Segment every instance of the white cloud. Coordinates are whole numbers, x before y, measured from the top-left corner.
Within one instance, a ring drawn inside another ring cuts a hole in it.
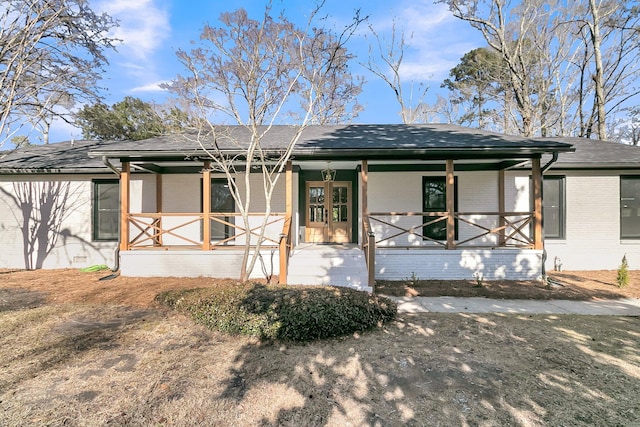
[[[150,92],[163,92],[167,90],[163,88],[160,85],[170,83],[170,81],[166,80],[161,80],[163,81],[159,81],[140,86],[133,88],[129,91],[133,93]]]
[[[117,50],[131,59],[146,60],[157,50],[170,35],[171,31],[168,12],[155,5],[153,0],[109,0],[99,4],[96,9],[103,10],[118,21],[120,25],[114,31],[113,36],[122,41]]]
[[[445,4],[434,4],[432,0],[415,0],[404,2],[397,6],[398,15],[388,15],[382,20],[378,20],[373,23],[374,28],[384,37],[390,37],[391,30],[395,19],[396,31],[403,31],[406,43],[403,61],[400,72],[404,81],[442,81],[465,53],[474,48],[484,45],[484,41],[481,36],[466,23],[454,17]]]

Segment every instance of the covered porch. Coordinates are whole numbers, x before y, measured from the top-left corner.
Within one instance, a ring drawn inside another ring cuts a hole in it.
[[[288,279],[290,263],[301,258],[298,253],[310,254],[310,250],[296,252],[296,248],[327,244],[333,248],[331,257],[338,260],[344,247],[344,255],[353,254],[354,245],[361,253],[366,270],[364,279],[348,279],[373,287],[376,279],[401,279],[417,275],[422,278],[470,278],[475,272],[488,279],[517,276],[514,266],[520,265],[523,271],[539,271],[542,251],[542,219],[541,168],[539,159],[532,159],[530,172],[533,202],[531,211],[511,211],[506,208],[505,170],[494,171],[496,192],[494,199],[500,208],[494,211],[468,211],[457,209],[456,164],[452,159],[444,161],[444,174],[432,170],[427,176],[444,178],[445,209],[441,211],[415,211],[393,210],[394,204],[399,207],[401,195],[383,201],[392,209],[370,211],[370,161],[364,160],[353,164],[358,177],[356,201],[337,208],[338,200],[327,197],[327,206],[310,218],[318,208],[318,199],[306,183],[300,169],[306,167],[304,163],[295,167],[291,161],[287,165],[283,179],[284,196],[272,212],[251,212],[252,227],[245,229],[239,212],[226,210],[221,213],[212,208],[212,172],[207,161],[194,168],[202,183],[201,212],[167,211],[166,192],[162,183],[174,179],[173,174],[153,173],[156,207],[154,212],[132,212],[131,190],[132,162],[123,160],[120,175],[121,198],[120,249],[122,274],[132,276],[197,276],[236,277],[245,245],[249,242],[250,250],[257,250],[259,240],[263,262],[254,277],[271,277],[282,283],[293,283]],[[406,176],[406,172],[379,171],[381,164],[374,162],[372,167],[379,180],[392,173],[397,177]],[[356,227],[334,227],[333,221],[340,224],[341,207],[346,207],[345,219]],[[338,230],[324,242],[318,235],[326,229]],[[474,176],[467,163],[460,162],[460,170],[468,177]],[[309,268],[320,265],[323,260],[306,257]],[[445,238],[440,239],[430,234],[429,230],[440,230]],[[259,230],[264,221],[265,233],[260,237]],[[322,223],[313,231],[309,231],[314,223]],[[326,251],[317,257],[328,257]],[[374,203],[378,208],[382,202],[378,200]],[[316,283],[324,283],[319,275]],[[324,276],[332,277],[325,269]],[[141,170],[134,161],[134,169]]]
[[[312,127],[295,148],[281,176],[273,203],[269,205],[258,199],[247,214],[250,226],[244,225],[240,207],[224,202],[225,178],[212,168],[210,155],[196,146],[185,155],[185,148],[176,148],[176,140],[158,139],[133,150],[116,145],[92,155],[120,161],[120,255],[122,275],[138,276],[192,276],[237,277],[244,248],[260,252],[260,262],[251,277],[266,277],[284,283],[327,283],[339,276],[331,272],[345,262],[347,256],[360,260],[358,276],[341,273],[341,285],[361,284],[372,289],[376,279],[399,280],[415,277],[422,279],[469,279],[473,278],[518,280],[538,278],[542,272],[543,241],[542,175],[551,162],[541,165],[542,156],[572,149],[568,144],[462,132],[446,128],[446,139],[438,126],[354,126]],[[300,256],[311,252],[296,249],[331,245],[333,251],[317,250],[318,258]],[[239,184],[260,186],[261,173],[250,173]],[[147,196],[146,209],[132,209],[132,201]],[[322,258],[331,259],[321,275],[312,271],[323,262]],[[303,278],[298,272],[305,271],[310,275]]]

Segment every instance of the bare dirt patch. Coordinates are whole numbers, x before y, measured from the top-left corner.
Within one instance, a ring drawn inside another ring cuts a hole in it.
[[[138,307],[148,307],[154,305],[155,295],[167,290],[213,286],[218,283],[235,281],[204,278],[177,278],[173,277],[151,278],[118,277],[108,280],[100,280],[111,275],[109,271],[87,273],[71,269],[55,270],[21,271],[0,270],[0,312],[10,306],[13,300],[19,306],[37,305],[45,301],[55,303],[100,303],[123,304]],[[484,281],[481,287],[473,280],[444,281],[422,280],[397,282],[377,281],[376,290],[379,294],[395,296],[428,296],[483,297],[505,299],[565,299],[578,300],[603,299],[640,298],[640,270],[630,270],[630,285],[624,288],[617,288],[615,270],[577,271],[553,272],[550,276],[564,286],[546,286],[538,281]]]
[[[627,287],[619,288],[616,283],[616,270],[602,270],[598,271],[578,271],[552,272],[549,276],[561,285],[548,286],[539,281],[483,281],[481,285],[476,280],[464,280],[444,281],[436,280],[378,281],[376,288],[377,293],[394,296],[423,296],[430,297],[443,296],[466,297],[482,297],[504,299],[538,299],[542,300],[557,299],[580,300],[634,298],[640,298],[640,270],[630,271],[630,283]]]
[[[103,280],[111,275],[110,271],[91,272],[87,273],[72,269],[62,269],[58,270],[14,271],[0,271],[0,292],[6,291],[7,295],[0,294],[0,311],[3,304],[8,305],[10,297],[8,290],[17,290],[36,293],[50,303],[100,303],[121,304],[139,307],[148,307],[154,305],[154,299],[156,295],[164,291],[174,289],[186,289],[211,286],[222,281],[205,278],[177,278],[173,277],[149,278],[123,277],[119,276],[112,279]],[[18,304],[23,304],[18,297]]]
[[[638,318],[601,316],[427,314],[399,316],[398,320],[369,333],[303,345],[265,343],[242,337],[230,337],[206,330],[185,317],[153,305],[154,294],[171,287],[213,285],[209,279],[116,279],[100,282],[105,273],[83,273],[68,271],[17,272],[0,274],[0,288],[40,296],[26,305],[17,303],[0,311],[0,426],[37,425],[202,425],[323,426],[368,425],[553,426],[634,425],[640,416],[640,322]]]

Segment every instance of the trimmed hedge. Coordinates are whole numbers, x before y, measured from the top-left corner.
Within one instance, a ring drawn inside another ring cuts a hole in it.
[[[211,329],[234,335],[240,334],[254,336],[264,339],[273,339],[302,342],[345,335],[368,329],[395,318],[397,307],[393,301],[364,292],[342,287],[322,286],[266,286],[259,284],[250,284],[244,285],[239,283],[199,289],[168,291],[156,296],[156,301],[183,312],[190,314],[193,319]]]

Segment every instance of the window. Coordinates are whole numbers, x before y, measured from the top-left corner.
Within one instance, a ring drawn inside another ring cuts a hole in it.
[[[543,180],[543,226],[545,239],[565,239],[565,178],[561,176],[545,176]]]
[[[620,176],[620,220],[621,232],[620,237],[623,239],[640,239],[640,176]]]
[[[235,212],[235,204],[226,179],[215,178],[211,180],[211,212],[218,213]],[[211,240],[223,240],[233,235],[233,227],[211,219]],[[229,223],[234,223],[234,217],[226,216],[217,218]]]
[[[423,177],[423,212],[446,212],[446,177]],[[442,220],[423,227],[423,235],[431,239],[438,240],[446,240],[446,221]],[[454,182],[455,194],[454,209],[458,211],[457,200],[457,177]],[[424,216],[423,223],[437,219],[437,216]],[[458,227],[458,222],[456,219],[455,224],[456,239],[457,239]]]
[[[119,184],[118,180],[101,180],[97,181],[93,181],[93,241],[117,241],[119,232],[120,207]]]

